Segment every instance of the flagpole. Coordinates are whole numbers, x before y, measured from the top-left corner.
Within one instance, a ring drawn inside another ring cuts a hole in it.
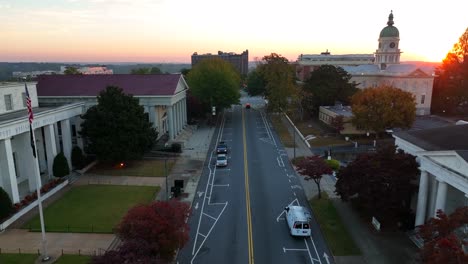
[[[38,163],[37,149],[35,145],[36,144],[36,140],[34,131],[32,127],[33,114],[32,111],[32,103],[27,89],[26,80],[24,80],[27,99],[30,102],[27,102],[28,108],[29,121],[31,138],[31,144],[33,153],[34,161],[34,169],[36,176],[36,191],[37,195],[39,212],[41,228],[42,238],[41,244],[42,246],[42,260],[43,262],[47,261],[51,259],[48,255],[47,248],[47,242],[46,237],[44,220],[43,213],[41,193],[40,194],[41,182],[40,173]]]

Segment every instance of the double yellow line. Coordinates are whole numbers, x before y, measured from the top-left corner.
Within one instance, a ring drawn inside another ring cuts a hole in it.
[[[247,154],[246,135],[245,122],[244,115],[244,111],[242,108],[242,122],[243,132],[244,166],[245,185],[246,205],[247,217],[248,237],[249,259],[249,264],[253,264],[254,262],[254,255],[253,246],[252,231],[251,214],[250,201],[249,184],[248,169]]]

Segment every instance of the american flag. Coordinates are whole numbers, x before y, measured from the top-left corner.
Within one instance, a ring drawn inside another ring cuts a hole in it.
[[[26,100],[26,104],[28,111],[28,115],[30,130],[30,137],[32,150],[34,158],[36,158],[36,150],[35,146],[34,137],[33,133],[32,124],[34,117],[32,109],[32,104],[30,96],[28,90],[26,82],[25,84],[25,90]]]

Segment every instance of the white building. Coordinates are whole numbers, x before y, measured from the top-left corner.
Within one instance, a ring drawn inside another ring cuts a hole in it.
[[[393,15],[394,14],[390,13],[387,24],[380,32],[378,42],[378,47],[371,59],[371,54],[358,54],[336,55],[323,54],[317,55],[301,55],[297,62],[296,73],[298,78],[303,81],[309,78],[310,74],[315,68],[325,64],[339,66],[345,70],[352,76],[351,81],[357,84],[357,87],[361,89],[383,85],[391,85],[414,95],[416,103],[416,115],[429,115],[431,103],[434,75],[434,67],[422,67],[414,64],[400,63],[399,30],[394,26]]]
[[[187,123],[186,94],[188,86],[181,74],[155,74],[146,75],[124,74],[117,74],[115,75],[54,75],[40,76],[37,83],[38,97],[41,106],[55,106],[72,103],[80,102],[84,102],[85,106],[85,111],[92,106],[97,105],[97,97],[101,91],[106,89],[107,86],[116,86],[123,89],[123,93],[133,95],[145,109],[148,114],[149,121],[153,123],[153,127],[158,131],[158,138],[166,133],[171,141],[180,133]],[[79,128],[80,124],[78,122],[75,126]]]
[[[449,214],[459,207],[468,205],[468,124],[461,124],[438,128],[394,133],[395,143],[398,148],[417,157],[421,172],[419,180],[419,188],[415,208],[416,213],[415,226],[423,225],[427,219],[436,216],[436,211],[440,209]]]
[[[52,178],[52,167],[55,156],[60,152],[64,153],[71,168],[72,132],[72,125],[84,111],[84,103],[69,104],[57,107],[38,107],[37,93],[35,83],[28,83],[28,90],[31,98],[34,115],[32,126],[35,134],[38,159],[34,159],[31,146],[28,113],[25,101],[25,85],[21,83],[0,83],[0,125],[0,185],[9,195],[13,203],[17,203],[25,196],[36,189],[36,168],[39,168],[41,179],[41,186]]]
[[[93,74],[113,74],[113,70],[111,69],[107,69],[107,67],[105,66],[87,66],[83,67],[77,68],[77,71],[81,73],[86,75]],[[63,75],[68,66],[61,66],[60,74],[61,73]]]

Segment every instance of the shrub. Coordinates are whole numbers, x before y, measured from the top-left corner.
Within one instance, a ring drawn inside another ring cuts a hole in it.
[[[179,153],[183,152],[182,151],[182,147],[180,143],[172,143],[171,148],[172,152]]]
[[[0,220],[5,218],[9,216],[12,212],[13,214],[14,208],[12,202],[9,196],[4,189],[0,187]]]
[[[72,148],[71,159],[73,168],[80,169],[85,165],[85,161],[86,157],[84,156],[83,152],[80,147],[76,146]]]
[[[338,160],[332,159],[330,160],[325,160],[328,165],[333,169],[331,170],[338,171],[340,167],[340,164]]]
[[[63,153],[64,152],[60,152],[54,159],[53,166],[53,173],[55,177],[59,177],[60,178],[65,176],[69,174],[70,172],[69,166],[66,158]]]

